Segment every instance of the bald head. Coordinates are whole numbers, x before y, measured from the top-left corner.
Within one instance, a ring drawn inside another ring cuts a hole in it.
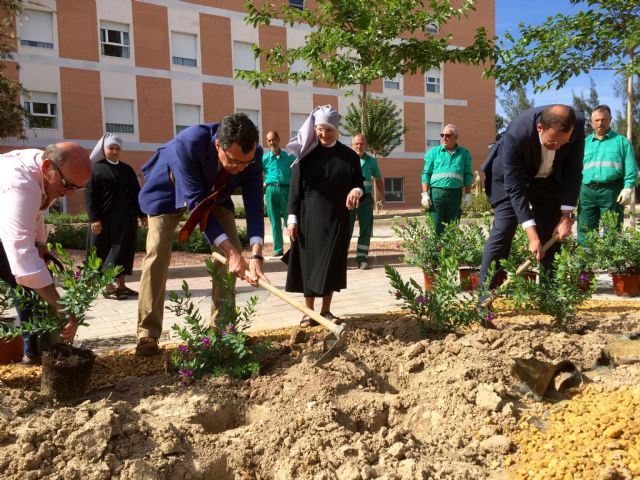
[[[85,149],[75,142],[62,142],[48,146],[45,150],[43,157],[51,160],[62,172],[65,179],[75,185],[84,187],[91,178],[91,161]]]
[[[575,126],[576,116],[573,109],[566,105],[556,104],[545,109],[541,114],[539,123],[544,131],[551,128],[561,133],[571,132]]]

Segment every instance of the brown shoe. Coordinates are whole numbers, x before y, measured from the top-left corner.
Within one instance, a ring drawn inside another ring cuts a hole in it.
[[[139,339],[134,353],[138,356],[151,356],[159,353],[158,339],[151,337],[144,337]]]

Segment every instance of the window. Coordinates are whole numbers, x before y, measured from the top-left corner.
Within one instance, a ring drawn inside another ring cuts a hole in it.
[[[197,39],[196,35],[175,32],[171,32],[172,54],[172,64],[190,67],[197,67]]]
[[[175,133],[177,134],[184,129],[192,125],[200,123],[200,105],[175,104],[174,108],[175,112]]]
[[[404,178],[398,177],[389,177],[384,179],[384,192],[385,202],[404,202]]]
[[[50,49],[54,49],[53,38],[53,22],[52,13],[33,10],[25,10],[20,17],[20,45],[25,46]]]
[[[290,118],[291,138],[296,137],[298,132],[308,117],[310,115],[308,114],[291,113]]]
[[[304,0],[289,0],[289,6],[296,9],[303,10],[304,8]]]
[[[400,90],[401,86],[402,75],[397,75],[395,78],[391,79],[385,78],[384,81],[384,88],[387,89],[396,90]]]
[[[426,122],[426,127],[427,149],[440,145],[440,136],[442,125],[440,122]]]
[[[234,67],[237,72],[238,70],[251,71],[256,70],[256,60],[252,48],[252,44],[248,43],[233,41]]]
[[[28,128],[33,128],[54,129],[58,128],[57,121],[57,94],[53,93],[36,92],[32,92],[31,97],[28,101],[25,101],[25,109],[29,112],[30,116],[27,120]]]
[[[134,109],[133,100],[122,99],[104,98],[105,124],[105,131],[112,133],[134,133]]]
[[[257,110],[243,109],[236,109],[237,113],[243,113],[249,117],[249,118],[254,124],[258,130],[259,134],[259,138],[261,138],[260,133],[259,111]]]
[[[426,91],[432,93],[440,93],[440,69],[430,69],[425,76],[426,82]]]
[[[129,29],[128,25],[108,22],[101,22],[100,35],[101,49],[102,55],[124,58],[130,58],[129,37]]]
[[[435,34],[439,33],[439,26],[437,23],[433,22],[432,23],[428,23],[425,27],[425,32],[430,33],[435,33]]]

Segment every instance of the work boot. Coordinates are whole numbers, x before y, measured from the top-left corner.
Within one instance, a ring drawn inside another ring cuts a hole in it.
[[[364,261],[359,263],[359,269],[363,270],[367,270],[371,268],[370,267],[367,261]]]
[[[152,356],[159,353],[158,339],[151,337],[144,337],[139,339],[135,351],[135,356]]]

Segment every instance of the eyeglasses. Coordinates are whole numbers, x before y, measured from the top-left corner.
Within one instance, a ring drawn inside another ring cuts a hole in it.
[[[60,177],[63,189],[68,190],[81,190],[87,188],[85,187],[76,185],[66,180],[63,175],[61,170],[60,169],[52,160],[51,163],[56,171],[57,171]]]
[[[220,149],[223,153],[226,159],[226,160],[230,166],[240,166],[247,167],[255,163],[255,159],[249,162],[243,162],[235,160],[232,160],[224,149],[220,148]]]
[[[450,138],[455,136],[455,134],[449,133],[441,133],[440,136],[442,138]]]

